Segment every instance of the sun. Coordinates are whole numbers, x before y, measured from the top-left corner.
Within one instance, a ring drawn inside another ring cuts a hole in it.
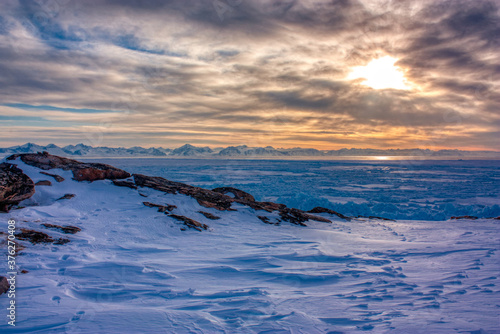
[[[361,79],[365,79],[360,83],[374,89],[392,89],[407,90],[412,89],[404,76],[403,70],[394,64],[399,60],[388,55],[384,57],[372,60],[365,66],[358,66],[353,68],[347,78],[348,80]]]

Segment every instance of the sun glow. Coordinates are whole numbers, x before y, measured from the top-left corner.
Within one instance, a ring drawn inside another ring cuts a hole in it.
[[[406,90],[411,89],[408,82],[404,76],[403,72],[399,67],[394,65],[398,59],[388,56],[386,56],[381,58],[372,60],[365,66],[358,66],[353,68],[347,79],[349,80],[360,79],[364,79],[361,83],[374,89],[397,89]]]

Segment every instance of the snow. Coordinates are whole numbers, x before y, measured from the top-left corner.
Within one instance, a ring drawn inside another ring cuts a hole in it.
[[[238,211],[221,211],[200,207],[194,199],[181,195],[166,194],[147,188],[136,190],[112,185],[110,181],[78,182],[71,180],[71,172],[52,169],[67,180],[49,187],[38,187],[34,198],[22,204],[40,204],[0,215],[0,231],[7,231],[7,218],[15,218],[18,228],[25,227],[43,231],[52,236],[69,238],[71,242],[64,245],[29,245],[17,259],[19,270],[26,269],[30,273],[17,275],[17,325],[15,331],[0,321],[0,332],[80,333],[356,333],[363,331],[374,333],[495,333],[499,331],[500,296],[499,237],[498,220],[404,220],[392,221],[357,219],[348,222],[326,214],[321,215],[333,220],[332,224],[309,221],[306,227],[284,224],[277,226],[262,223],[251,208],[233,205]],[[178,168],[177,174],[199,181],[215,183],[211,171],[221,166],[214,163],[166,165],[120,160],[129,171],[162,169],[166,173]],[[178,205],[175,213],[195,219],[210,226],[209,231],[181,230],[179,222],[142,204],[146,200],[154,203]],[[465,164],[440,167],[429,165],[423,169],[469,170],[467,177],[484,179],[499,169],[494,163]],[[356,184],[376,185],[396,167],[380,164],[367,166],[376,173],[376,178],[360,182],[361,174],[355,174]],[[83,231],[69,236],[41,227],[41,223],[79,226]],[[321,170],[321,162],[287,165],[287,170],[299,174]],[[35,181],[49,179],[37,169],[15,161]],[[250,180],[271,183],[276,181],[272,173],[252,173]],[[258,162],[261,171],[273,172],[285,167],[278,162]],[[478,188],[474,195],[478,200],[498,187],[498,182]],[[300,186],[316,187],[318,183],[313,174],[308,176]],[[431,187],[426,196],[439,198],[446,190]],[[235,175],[240,176],[253,165],[236,164]],[[221,216],[220,220],[207,220],[198,210]],[[289,174],[281,183],[291,184],[299,178]],[[66,193],[77,194],[74,199],[55,201]],[[372,193],[373,188],[365,187],[366,192],[356,192],[357,198]],[[421,187],[430,185],[408,180],[407,186]],[[9,299],[0,296],[0,308],[5,310]],[[335,175],[336,182],[352,182],[353,178],[342,181],[344,175]],[[319,173],[318,177],[325,182],[332,175]],[[390,189],[398,197],[400,189],[395,186]],[[345,169],[348,174],[357,169]]]

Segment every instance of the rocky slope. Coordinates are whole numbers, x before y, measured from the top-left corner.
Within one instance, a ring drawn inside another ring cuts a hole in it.
[[[350,218],[328,209],[316,208],[308,212],[277,203],[256,201],[252,195],[238,189],[230,187],[221,187],[210,190],[173,181],[162,178],[137,174],[132,175],[125,171],[105,164],[80,162],[75,160],[52,155],[46,152],[15,154],[8,157],[7,160],[14,161],[18,159],[26,164],[41,169],[40,174],[47,175],[59,182],[64,182],[64,177],[44,171],[54,169],[70,170],[73,175],[73,180],[82,181],[113,180],[114,185],[122,187],[128,187],[140,193],[142,188],[150,188],[168,194],[175,194],[184,195],[195,199],[201,207],[212,208],[221,211],[236,211],[233,205],[240,205],[253,209],[257,217],[266,224],[279,224],[283,222],[287,222],[297,225],[306,226],[306,222],[311,220],[330,223],[330,219],[312,214],[313,213],[326,213],[346,220]],[[38,181],[36,184],[15,165],[5,163],[0,165],[1,179],[3,183],[3,191],[0,195],[2,209],[6,211],[23,200],[31,197],[35,191],[35,186],[51,186],[51,182],[47,180]],[[186,226],[200,231],[208,229],[209,225],[186,216],[179,215],[174,212],[177,207],[169,204],[144,201],[144,205],[158,210],[181,222]],[[214,220],[216,216],[210,213],[203,213],[207,219]],[[66,194],[58,199],[71,199],[74,195]]]

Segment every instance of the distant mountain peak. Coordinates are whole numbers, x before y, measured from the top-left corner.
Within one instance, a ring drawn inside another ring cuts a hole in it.
[[[311,157],[376,156],[416,156],[420,158],[431,157],[469,157],[500,158],[500,152],[490,151],[464,151],[456,149],[431,150],[427,149],[374,149],[344,148],[336,150],[320,150],[313,148],[276,148],[272,146],[258,147],[250,147],[246,145],[231,146],[212,149],[208,146],[200,147],[188,143],[174,149],[155,147],[146,148],[135,146],[128,148],[120,147],[116,148],[110,147],[92,147],[82,143],[60,147],[52,143],[44,146],[29,142],[25,144],[0,149],[0,153],[33,153],[45,151],[55,155],[64,156],[115,157],[156,156],[200,157]]]

